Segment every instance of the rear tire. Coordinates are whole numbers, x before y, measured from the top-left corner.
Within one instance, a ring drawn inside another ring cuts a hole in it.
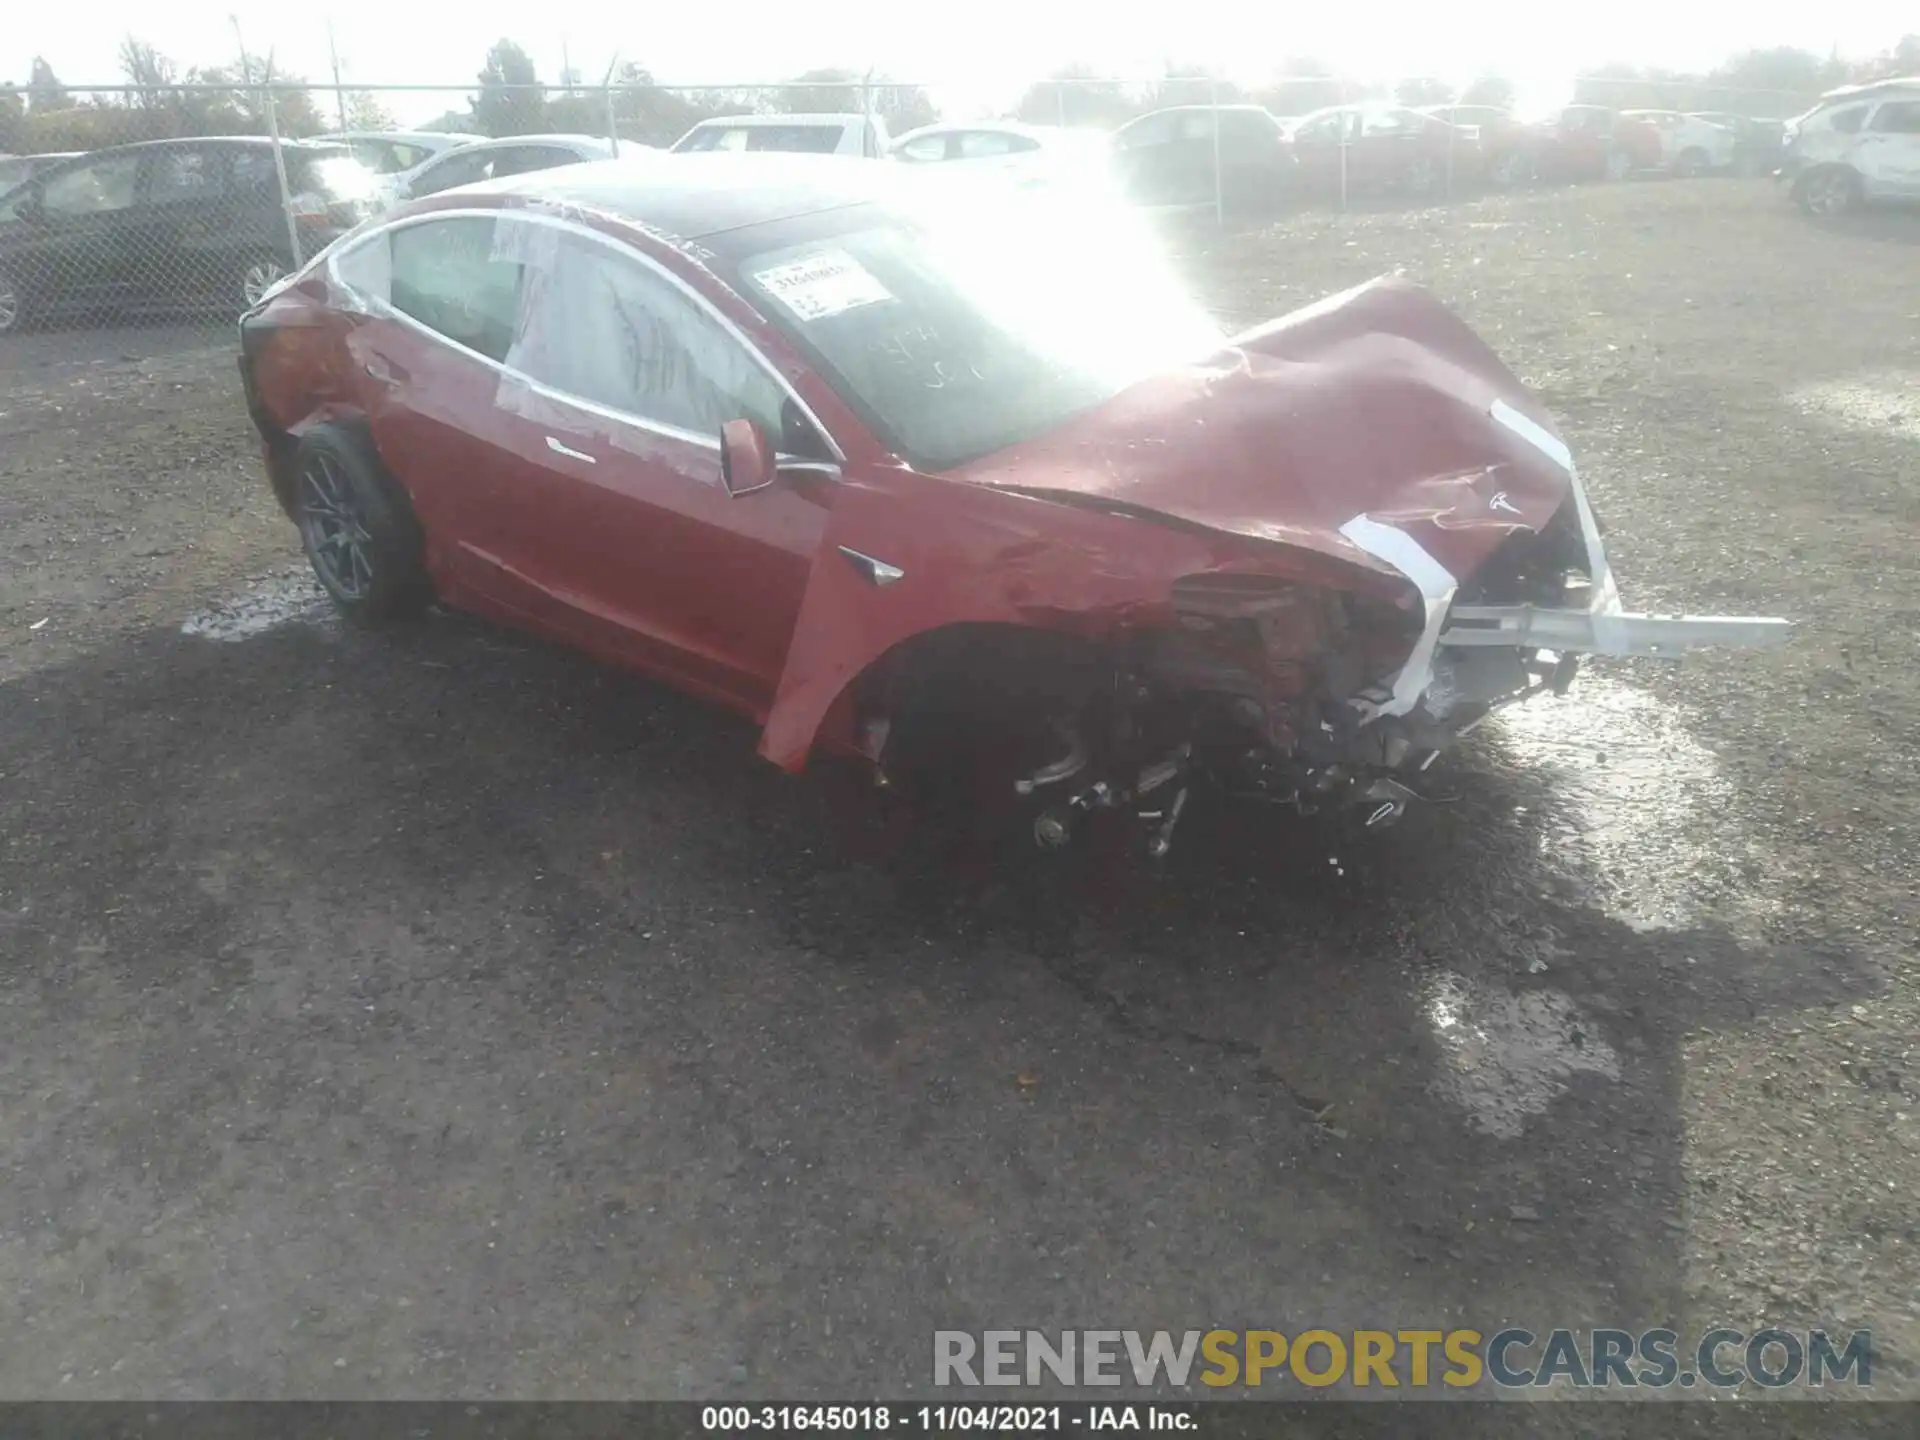
[[[1807,214],[1817,216],[1835,216],[1844,214],[1858,206],[1863,198],[1859,176],[1849,169],[1835,166],[1812,171],[1800,180],[1794,191],[1795,199]]]
[[[1695,178],[1705,173],[1709,166],[1709,157],[1705,151],[1696,147],[1683,150],[1676,158],[1673,170],[1674,177],[1684,179]]]
[[[432,586],[424,562],[424,536],[403,490],[383,469],[366,440],[342,426],[322,425],[304,435],[295,450],[291,467],[295,519],[313,572],[342,614],[357,623],[374,625],[416,617],[432,602]]]
[[[1617,146],[1607,152],[1604,162],[1604,178],[1610,181],[1620,181],[1628,177],[1634,167],[1630,156],[1625,149]]]

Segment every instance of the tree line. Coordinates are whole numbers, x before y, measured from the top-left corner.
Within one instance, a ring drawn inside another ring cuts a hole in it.
[[[240,56],[234,64],[183,69],[144,39],[128,36],[119,49],[124,91],[75,98],[43,57],[34,59],[27,86],[0,85],[0,154],[84,150],[132,140],[268,132],[264,86],[273,85],[274,122],[285,137],[304,137],[332,129],[394,129],[390,108],[373,92],[348,90],[316,97],[305,77],[276,70],[272,58]],[[420,127],[498,136],[540,132],[607,133],[610,125],[623,139],[665,146],[705,117],[746,112],[796,113],[872,109],[897,133],[940,117],[924,88],[845,68],[812,70],[777,86],[687,91],[660,88],[645,65],[627,61],[612,74],[612,93],[569,72],[547,86],[525,48],[505,37],[488,49],[473,98]],[[1111,127],[1146,111],[1173,104],[1252,103],[1281,115],[1297,115],[1330,104],[1389,99],[1407,105],[1462,103],[1510,106],[1515,87],[1499,74],[1485,73],[1460,88],[1434,78],[1411,77],[1392,85],[1357,82],[1310,57],[1281,60],[1266,85],[1242,86],[1203,66],[1170,63],[1157,80],[1138,85],[1104,77],[1085,65],[1065,65],[1029,86],[1014,108],[1015,117],[1034,123]],[[1728,110],[1775,118],[1797,113],[1824,91],[1849,82],[1920,72],[1920,35],[1908,35],[1882,54],[1858,62],[1786,47],[1747,51],[1704,74],[1692,75],[1615,63],[1597,65],[1579,75],[1571,100],[1628,109]]]

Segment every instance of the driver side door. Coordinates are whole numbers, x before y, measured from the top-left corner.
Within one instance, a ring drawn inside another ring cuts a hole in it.
[[[501,216],[494,253],[518,258],[523,278],[521,320],[495,403],[512,448],[497,470],[504,518],[495,585],[500,598],[542,626],[586,648],[673,675],[684,684],[762,718],[770,706],[836,488],[828,446],[765,364],[676,278],[629,248],[580,229]],[[767,489],[733,497],[721,482],[719,434],[726,421],[752,418],[784,456],[813,466],[788,469]]]

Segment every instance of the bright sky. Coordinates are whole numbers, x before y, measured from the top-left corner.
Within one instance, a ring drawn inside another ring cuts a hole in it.
[[[1360,79],[1436,75],[1460,81],[1488,68],[1515,80],[1527,100],[1562,101],[1578,67],[1613,60],[1685,70],[1708,68],[1739,49],[1785,45],[1862,57],[1886,49],[1920,20],[1914,0],[1850,0],[1830,8],[1797,0],[1745,0],[1739,5],[1690,5],[1669,0],[1611,0],[1592,6],[1544,7],[1539,0],[1375,0],[1370,4],[1251,6],[1207,0],[1129,11],[1102,0],[972,0],[960,7],[860,0],[796,6],[789,0],[728,0],[720,6],[657,7],[554,0],[536,6],[481,0],[429,7],[414,0],[325,0],[320,9],[273,0],[183,1],[168,9],[144,0],[92,0],[84,5],[15,4],[0,29],[0,78],[24,83],[32,56],[43,53],[68,84],[120,80],[116,46],[127,32],[148,39],[182,66],[227,63],[236,58],[235,20],[250,52],[320,82],[329,74],[328,14],[349,83],[470,84],[493,40],[508,35],[530,51],[545,81],[557,79],[564,51],[582,74],[597,80],[615,54],[646,64],[663,83],[770,83],[822,65],[873,66],[898,79],[928,83],[943,106],[962,112],[1011,102],[1029,80],[1071,60],[1146,79],[1170,60],[1216,65],[1237,80],[1262,81],[1282,56],[1312,55]],[[416,121],[447,106],[411,97],[388,108]]]

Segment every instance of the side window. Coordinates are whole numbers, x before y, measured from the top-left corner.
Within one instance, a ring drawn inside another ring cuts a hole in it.
[[[220,188],[219,155],[204,149],[173,149],[154,154],[148,182],[148,203],[155,205],[202,202],[214,197]]]
[[[555,390],[646,420],[714,439],[729,419],[752,418],[784,449],[794,448],[783,432],[784,390],[725,329],[666,278],[604,245],[567,232],[558,232],[546,263],[530,271],[524,323],[508,363],[523,374]]]
[[[399,227],[389,232],[392,306],[448,338],[488,358],[503,361],[514,339],[521,287],[521,264],[494,258],[494,219],[466,215]]]
[[[488,151],[476,153],[469,151],[457,153],[447,160],[437,164],[418,178],[412,188],[416,198],[489,178],[492,163],[496,152]]]
[[[392,257],[391,232],[380,232],[339,252],[333,257],[332,266],[337,281],[358,295],[382,302],[392,302]]]
[[[536,145],[524,145],[502,149],[494,152],[488,178],[496,178],[539,171],[576,159],[572,152]]]
[[[826,154],[836,153],[843,130],[838,126],[761,126],[747,130],[747,150]]]
[[[959,158],[986,158],[1011,154],[1024,149],[1035,148],[1020,137],[1003,132],[987,131],[965,131],[958,135]]]
[[[917,138],[901,146],[897,153],[902,159],[912,162],[936,162],[946,160],[947,136],[943,134],[934,134]]]
[[[1272,143],[1275,135],[1275,125],[1262,115],[1251,111],[1225,111],[1220,115],[1221,140],[1242,152],[1253,151]]]
[[[49,176],[42,190],[42,210],[49,215],[76,217],[125,211],[133,207],[139,159],[138,151],[108,157]]]
[[[277,191],[278,179],[271,152],[267,147],[246,147],[233,153],[229,174],[231,187],[235,192],[246,193],[265,191],[270,192]],[[290,173],[289,180],[291,184],[293,178]]]
[[[1412,133],[1415,127],[1411,124],[1408,112],[1389,109],[1364,111],[1361,120],[1361,134],[1370,137],[1392,137]]]
[[[1909,135],[1920,135],[1920,101],[1889,101],[1881,105],[1874,115],[1870,127],[1873,132]]]
[[[1181,116],[1178,133],[1181,140],[1212,143],[1215,132],[1216,118],[1213,112],[1205,110],[1184,112]]]
[[[1299,126],[1294,133],[1294,139],[1310,144],[1322,144],[1335,143],[1340,139],[1342,126],[1345,119],[1343,113],[1320,117]]]
[[[1177,111],[1145,116],[1116,133],[1116,141],[1122,149],[1147,147],[1169,143],[1176,138],[1181,117]]]
[[[1859,105],[1835,111],[1830,117],[1828,122],[1831,129],[1840,133],[1853,134],[1860,131],[1867,112],[1867,106]]]

